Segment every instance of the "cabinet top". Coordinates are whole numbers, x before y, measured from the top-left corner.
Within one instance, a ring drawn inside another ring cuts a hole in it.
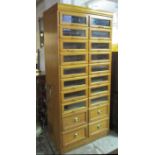
[[[91,9],[86,7],[77,6],[68,4],[57,3],[50,8],[49,9],[49,10],[53,9],[52,10],[54,9],[55,11],[55,9],[59,11],[67,11],[76,12],[88,14],[98,15],[111,17],[112,18],[113,13],[104,11],[100,11]]]

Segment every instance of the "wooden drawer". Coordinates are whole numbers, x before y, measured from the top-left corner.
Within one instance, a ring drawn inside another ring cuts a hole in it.
[[[73,114],[77,112],[82,110],[86,110],[88,106],[88,99],[86,99],[88,98],[76,101],[69,102],[65,104],[62,104],[62,114],[64,115],[67,114],[71,114],[69,113]]]
[[[74,26],[88,26],[88,16],[84,14],[80,13],[66,12],[60,12],[60,24]]]
[[[81,76],[87,76],[88,74],[88,65],[73,65],[71,66],[61,66],[61,77],[64,78],[72,77]]]
[[[72,65],[76,64],[74,65],[79,64],[87,64],[88,62],[88,54],[87,53],[75,52],[76,53],[68,52],[63,52],[60,54],[61,58],[61,65],[70,65],[74,64]]]
[[[83,40],[69,39],[63,39],[65,40],[60,40],[60,50],[63,52],[87,52],[88,50],[88,41],[87,40]]]
[[[97,52],[100,51],[104,51],[111,50],[111,42],[107,40],[102,41],[104,40],[90,40],[89,43],[89,50],[92,51],[96,52],[95,51]]]
[[[87,86],[86,88],[74,89],[69,90],[65,91],[62,91],[62,104],[64,102],[77,101],[79,99],[83,99],[88,97],[88,91]]]
[[[108,118],[109,116],[109,104],[104,104],[106,105],[96,107],[93,109],[89,110],[89,120],[90,122],[99,120],[100,119]]]
[[[91,136],[99,133],[104,131],[108,131],[109,129],[109,119],[104,119],[106,120],[103,120],[95,122],[89,124],[89,136]]]
[[[74,114],[72,114],[68,116],[69,115],[63,117],[65,118],[61,118],[63,119],[63,130],[71,129],[72,128],[76,128],[78,126],[83,125],[87,123],[88,115],[87,117],[87,113],[85,110],[85,112]]]
[[[60,26],[60,38],[71,39],[87,39],[88,37],[88,29],[84,27],[80,27],[70,26]]]
[[[89,39],[100,39],[98,40],[102,39],[109,40],[112,38],[112,34],[110,29],[105,29],[101,28],[103,29],[99,28],[91,28],[89,29],[90,31],[89,32],[90,36],[89,34]]]
[[[111,68],[110,62],[106,62],[108,63],[102,63],[90,64],[89,67],[89,74],[93,74],[104,73],[110,72]]]
[[[91,86],[96,85],[100,85],[101,83],[105,83],[110,82],[110,73],[102,73],[104,74],[100,74],[90,75],[89,78],[89,83]]]
[[[89,96],[91,96],[103,94],[110,92],[110,84],[108,83],[104,84],[102,84],[94,86],[91,86],[89,89]]]
[[[86,76],[82,76],[84,77],[78,77],[63,79],[61,79],[61,89],[64,90],[68,90],[74,88],[79,88],[83,87],[81,88],[89,86],[88,85],[88,77]]]
[[[75,143],[85,139],[88,137],[88,130],[86,125],[85,127],[77,128],[77,129],[72,131],[66,132],[63,134],[63,145],[64,147]]]
[[[110,29],[112,26],[112,18],[100,16],[94,15],[90,15],[90,27],[94,27],[101,28]]]
[[[99,52],[101,53],[97,52],[90,52],[89,57],[89,63],[100,63],[109,62],[111,60],[111,56],[110,52],[104,53],[106,52],[103,53]]]
[[[103,94],[95,96],[89,98],[89,107],[93,107],[106,104],[106,103],[110,103],[110,94],[109,96],[110,92],[109,91],[109,94]]]

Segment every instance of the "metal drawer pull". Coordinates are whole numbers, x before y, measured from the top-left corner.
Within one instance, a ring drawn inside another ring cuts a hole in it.
[[[77,118],[76,116],[74,119],[74,122],[78,122],[79,120],[78,116]]]
[[[99,123],[97,126],[97,129],[100,129],[101,125]]]
[[[78,133],[76,133],[75,132],[74,137],[77,137],[78,135]]]
[[[103,112],[100,110],[98,110],[97,113],[100,114]]]

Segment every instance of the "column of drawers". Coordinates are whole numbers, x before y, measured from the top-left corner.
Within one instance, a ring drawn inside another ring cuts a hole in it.
[[[109,130],[109,126],[110,96],[110,87],[111,75],[110,76],[111,67],[111,19],[104,17],[94,15],[90,15],[89,39],[89,92],[89,135],[90,137],[94,135],[98,134],[104,131],[108,131]]]
[[[62,125],[62,134],[63,148],[87,138],[88,136],[88,16],[84,14],[67,12],[60,12],[59,31],[59,43],[60,47],[59,50],[60,66],[61,82],[60,80],[61,86],[61,93]]]

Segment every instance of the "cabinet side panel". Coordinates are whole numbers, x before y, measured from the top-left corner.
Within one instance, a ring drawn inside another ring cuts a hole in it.
[[[45,40],[44,45],[45,43],[45,58],[46,74],[47,94],[48,111],[47,109],[48,117],[48,124],[49,134],[57,149],[61,148],[60,147],[60,112],[59,107],[60,109],[59,98],[59,64],[58,58],[59,60],[58,51],[58,31],[57,24],[58,20],[57,11],[57,4],[50,9],[44,13],[44,23],[45,35],[44,33]]]

